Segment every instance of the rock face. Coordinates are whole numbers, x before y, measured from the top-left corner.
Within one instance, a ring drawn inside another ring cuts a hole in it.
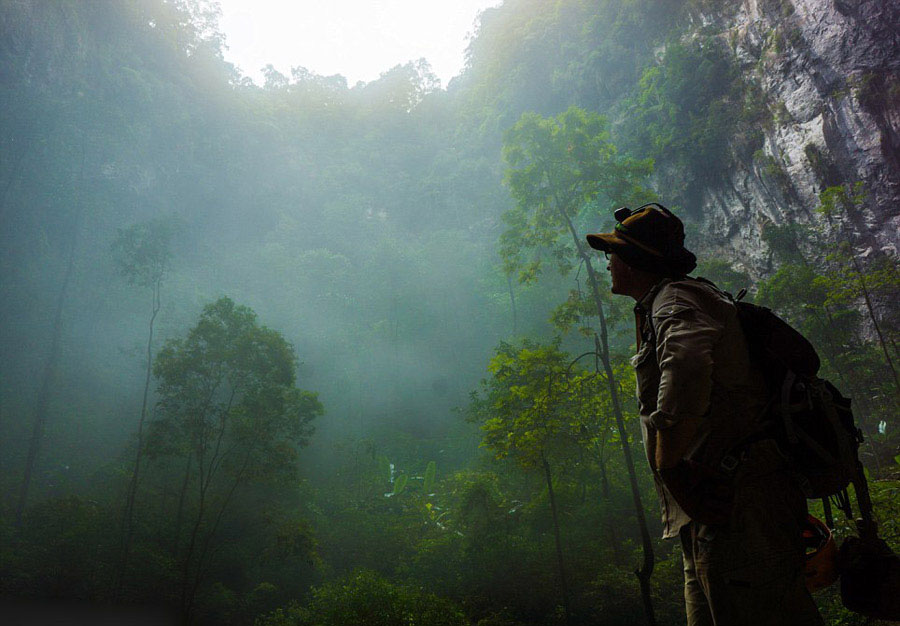
[[[729,4],[725,12],[697,16],[695,24],[706,32],[713,30],[729,44],[747,80],[755,81],[762,89],[773,121],[764,130],[764,145],[750,161],[740,159],[729,177],[703,190],[701,229],[707,236],[704,254],[726,255],[754,277],[770,273],[772,260],[761,242],[761,229],[766,222],[780,223],[817,221],[818,194],[827,187],[861,181],[868,193],[864,207],[841,220],[838,236],[849,240],[859,249],[896,255],[900,246],[900,3],[895,0],[748,0]]]

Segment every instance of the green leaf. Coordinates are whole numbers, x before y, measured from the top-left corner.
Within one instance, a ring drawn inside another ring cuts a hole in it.
[[[392,495],[396,496],[402,494],[405,488],[409,477],[405,474],[401,474],[395,479]]]
[[[436,464],[434,461],[430,461],[427,465],[424,476],[423,487],[425,494],[430,493],[434,485],[435,478],[436,472]]]

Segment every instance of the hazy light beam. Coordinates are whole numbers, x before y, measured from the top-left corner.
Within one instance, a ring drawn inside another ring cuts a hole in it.
[[[225,58],[258,83],[262,83],[261,69],[269,63],[288,76],[292,67],[301,66],[321,75],[342,74],[351,86],[358,81],[368,82],[377,79],[381,73],[397,65],[425,57],[444,86],[463,69],[467,38],[474,30],[478,11],[500,4],[501,0],[317,0],[220,0],[222,15],[220,26],[226,37]]]

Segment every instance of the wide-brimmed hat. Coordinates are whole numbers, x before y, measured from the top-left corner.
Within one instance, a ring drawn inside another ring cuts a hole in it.
[[[680,219],[665,207],[657,203],[650,203],[633,210],[623,207],[615,211],[614,215],[617,221],[614,231],[610,233],[587,234],[587,241],[591,247],[605,252],[616,253],[628,264],[639,269],[669,275],[686,275],[696,267],[696,256],[684,247],[684,226]]]

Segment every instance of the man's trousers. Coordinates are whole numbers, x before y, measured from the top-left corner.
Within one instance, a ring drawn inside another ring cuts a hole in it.
[[[810,594],[806,589],[803,572],[804,550],[801,539],[801,525],[807,515],[805,498],[782,464],[773,458],[770,442],[760,442],[749,450],[735,478],[735,500],[729,523],[710,527],[693,521],[680,529],[684,561],[687,626],[820,626],[824,623]]]

